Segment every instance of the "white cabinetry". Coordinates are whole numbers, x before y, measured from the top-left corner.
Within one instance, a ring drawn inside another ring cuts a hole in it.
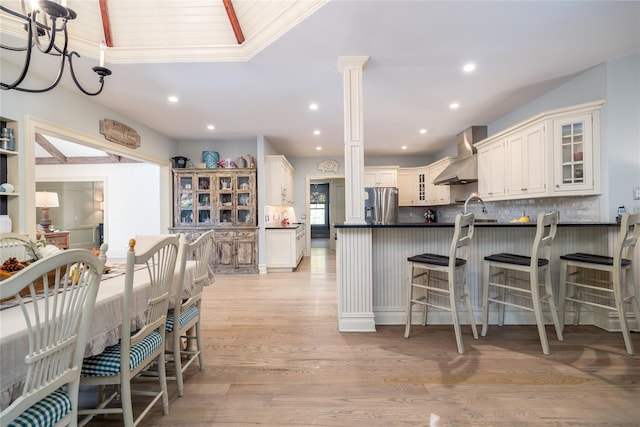
[[[464,187],[457,185],[434,185],[433,182],[440,173],[456,159],[455,157],[447,157],[439,161],[423,167],[409,168],[399,168],[397,178],[399,194],[399,206],[427,206],[446,205],[454,203],[456,199],[464,199]]]
[[[599,117],[599,110],[603,102],[598,101],[543,113],[490,137],[478,144],[478,195],[486,200],[496,200],[519,199],[531,197],[579,196],[600,194]]]
[[[506,170],[507,192],[509,198],[524,196],[524,197],[543,194],[546,192],[546,149],[545,128],[544,124],[536,124],[516,133],[506,139]]]
[[[397,174],[397,183],[399,195],[399,206],[423,206],[427,205],[428,167],[420,167],[418,168],[399,168]]]
[[[304,254],[305,248],[305,233],[303,224],[295,228],[269,229],[266,230],[266,253],[267,271],[271,272],[280,271],[292,271],[296,269]]]
[[[294,169],[284,156],[277,155],[265,156],[265,171],[266,187],[265,204],[276,206],[293,206],[294,202],[293,179]]]
[[[427,167],[428,171],[427,200],[429,206],[440,205],[446,205],[454,203],[456,199],[464,199],[464,187],[459,185],[434,185],[433,182],[444,170],[448,166],[456,160],[458,159],[454,157],[445,157],[445,158],[431,164]]]
[[[504,198],[506,193],[505,164],[506,160],[505,153],[505,139],[499,139],[478,148],[477,154],[478,158],[478,192],[480,197],[485,200],[500,200]]]
[[[364,167],[364,187],[397,187],[397,179],[398,167]]]

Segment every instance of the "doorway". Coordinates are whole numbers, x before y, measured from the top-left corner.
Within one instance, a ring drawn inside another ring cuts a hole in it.
[[[33,163],[26,168],[25,192],[36,193],[36,182],[102,181],[104,183],[101,210],[104,226],[99,228],[104,241],[110,245],[109,252],[111,258],[126,258],[127,243],[131,237],[137,234],[156,234],[171,226],[172,206],[171,187],[172,183],[171,162],[122,146],[118,146],[71,129],[60,126],[30,116],[25,119],[25,133],[32,136],[24,146],[26,157],[33,158]],[[44,157],[37,142],[39,135],[57,138],[73,145],[101,150],[111,155],[129,158],[139,162],[102,163],[86,164],[78,162],[59,164],[51,161],[36,165],[36,157]],[[37,212],[33,201],[26,200],[24,226],[35,233],[37,221]]]
[[[306,225],[306,245],[307,251],[306,255],[311,255],[310,250],[313,246],[319,245],[327,248],[334,253],[336,249],[336,231],[334,225],[344,223],[345,219],[345,184],[344,176],[338,176],[314,175],[306,174],[305,199],[306,209],[305,218],[307,218]],[[311,194],[315,189],[313,184],[318,184],[318,189],[322,183],[328,186],[328,190],[327,194],[328,204],[324,212],[328,215],[327,223],[328,229],[328,237],[316,238],[312,241],[311,212]]]
[[[57,193],[59,200],[59,207],[51,210],[50,216],[52,221],[52,226],[69,232],[70,248],[82,248],[87,249],[99,247],[103,240],[102,232],[104,221],[104,196],[105,182],[79,178],[77,179],[67,179],[63,181],[36,181],[36,191],[45,191]],[[36,208],[36,217],[40,218],[42,214],[42,208]]]
[[[330,237],[330,202],[329,183],[314,183],[310,185],[310,195],[309,206],[311,230],[311,239],[325,239]]]

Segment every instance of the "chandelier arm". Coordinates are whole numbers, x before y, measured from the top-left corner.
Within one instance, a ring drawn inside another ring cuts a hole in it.
[[[24,61],[23,69],[20,75],[13,83],[9,84],[4,83],[0,81],[0,87],[4,90],[17,89],[17,86],[20,85],[25,78],[28,72],[30,66],[31,54],[33,45],[30,43],[28,43],[27,47],[23,49],[26,50],[25,63]],[[28,39],[31,40],[32,38],[32,29],[31,25],[28,25]]]
[[[23,74],[17,83],[14,82],[11,86],[1,83],[2,89],[10,89],[17,90],[22,92],[31,93],[43,93],[48,91],[56,87],[59,83],[61,79],[64,72],[66,58],[63,54],[58,73],[56,78],[48,87],[40,89],[35,89],[23,88],[17,87],[22,81],[27,74],[30,60],[31,49],[29,49],[29,53],[27,56],[25,69],[23,70]]]
[[[99,76],[99,89],[94,92],[90,92],[83,88],[76,76],[73,68],[72,59],[74,55],[80,57],[76,51],[67,52],[68,44],[67,20],[76,18],[76,14],[73,10],[59,6],[54,2],[42,0],[48,7],[44,9],[51,18],[51,26],[49,26],[47,16],[44,16],[44,24],[37,21],[37,16],[38,11],[34,10],[26,15],[14,11],[0,4],[0,11],[24,20],[28,34],[28,42],[26,47],[11,47],[0,44],[0,48],[20,52],[26,52],[24,65],[20,75],[12,84],[0,82],[0,90],[16,90],[31,93],[43,93],[55,88],[61,80],[64,70],[66,60],[68,59],[72,78],[76,86],[86,95],[93,96],[100,94],[104,86],[104,78],[112,74],[111,70],[101,66],[96,66],[91,69]],[[62,56],[58,73],[52,84],[42,89],[18,88],[28,74],[34,45],[39,51],[52,56]],[[56,32],[64,32],[64,45],[62,49],[55,43]],[[49,41],[45,50],[39,39],[43,36],[48,36]],[[24,0],[21,0],[23,13],[27,13]],[[58,28],[57,19],[63,19],[62,25]]]
[[[55,44],[55,40],[57,31],[56,27],[57,19],[55,18],[51,18],[51,26],[49,26],[48,19],[45,13],[44,18],[44,23],[37,22],[37,16],[38,12],[34,10],[31,13],[30,25],[36,26],[36,34],[40,35],[39,30],[43,30],[43,35],[47,35],[48,41],[46,48],[44,46],[40,41],[40,37],[35,37],[35,42],[38,48],[42,53],[49,54],[54,46],[58,52],[59,50]],[[67,39],[67,35],[65,30],[65,39],[63,51],[66,51]]]
[[[101,93],[103,89],[104,85],[104,76],[112,74],[111,71],[103,67],[93,67],[93,70],[100,76],[99,78],[100,88],[95,92],[90,92],[83,88],[76,76],[74,71],[72,59],[74,55],[80,58],[80,56],[76,51],[72,51],[67,54],[69,61],[69,66],[72,78],[74,82],[80,91],[89,96],[95,96]],[[106,72],[102,71],[101,69],[106,70]]]
[[[0,5],[0,10],[16,17],[24,20],[28,20],[30,18],[29,17],[18,12],[12,10],[4,6]]]

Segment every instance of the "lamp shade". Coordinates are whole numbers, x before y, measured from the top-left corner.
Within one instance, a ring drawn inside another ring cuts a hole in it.
[[[35,206],[45,208],[55,207],[59,207],[58,194],[54,192],[36,192]]]

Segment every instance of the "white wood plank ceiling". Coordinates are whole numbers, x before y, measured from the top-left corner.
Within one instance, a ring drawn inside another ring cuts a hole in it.
[[[71,38],[70,47],[84,56],[98,58],[100,41],[106,40],[108,46],[105,60],[109,63],[200,62],[246,61],[324,4],[326,0],[287,1],[243,0],[230,0],[245,40],[239,45],[223,0],[70,0],[65,3],[78,14],[78,18],[69,22]],[[20,24],[9,17],[3,16],[0,25],[4,31],[22,36],[24,32]],[[20,2],[15,0],[3,1],[3,5],[20,11]],[[107,21],[103,20],[101,9],[106,10]],[[104,32],[111,35],[110,44]]]

